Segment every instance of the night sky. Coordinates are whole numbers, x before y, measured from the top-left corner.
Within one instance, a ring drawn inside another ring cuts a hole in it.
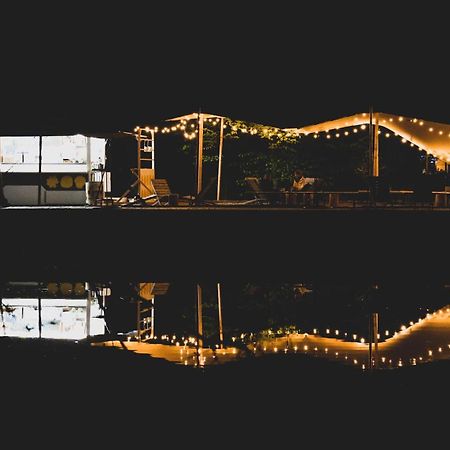
[[[1,73],[0,132],[4,134],[129,129],[137,124],[151,124],[172,116],[201,110],[246,120],[282,126],[299,126],[367,110],[371,105],[377,110],[450,123],[446,42],[443,11],[416,9],[408,4],[408,9],[400,11],[379,4],[371,12],[357,4],[353,7],[330,7],[325,4],[301,9],[278,2],[270,8],[257,2],[244,6],[231,2],[219,4],[196,2],[196,6],[191,5],[180,7],[174,4],[150,9],[126,9],[110,5],[100,12],[69,7],[51,11],[29,10],[25,17],[17,11],[9,16],[1,30],[2,66]]]

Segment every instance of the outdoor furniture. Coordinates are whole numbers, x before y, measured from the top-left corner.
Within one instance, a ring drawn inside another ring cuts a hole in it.
[[[153,191],[156,196],[156,200],[152,194],[151,198],[152,202],[154,200],[153,206],[176,206],[178,203],[178,194],[172,193],[170,188],[166,179],[154,179],[150,181],[150,187]]]
[[[254,196],[254,199],[261,204],[269,205],[275,203],[275,197],[277,193],[275,192],[264,192],[261,188],[259,180],[257,177],[245,177],[245,181],[251,192]]]

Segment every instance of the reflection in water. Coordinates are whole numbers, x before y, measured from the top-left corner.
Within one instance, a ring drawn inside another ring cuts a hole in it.
[[[84,283],[9,283],[3,287],[0,299],[1,324],[2,328],[1,335],[12,337],[22,337],[60,339],[82,339],[90,336],[104,334],[105,330],[103,315],[99,303],[96,298],[92,296],[90,291],[85,289]]]
[[[243,358],[263,357],[268,354],[310,355],[337,361],[360,368],[391,368],[450,358],[450,308],[448,286],[378,286],[307,283],[262,284],[244,283],[206,283],[199,285],[190,283],[122,282],[103,283],[4,283],[1,287],[1,316],[3,336],[34,337],[77,339],[89,338],[93,345],[118,348],[184,365],[203,366],[220,364]]]

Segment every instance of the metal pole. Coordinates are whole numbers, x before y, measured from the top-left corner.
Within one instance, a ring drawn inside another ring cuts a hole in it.
[[[201,112],[198,115],[198,146],[197,169],[197,196],[201,192],[202,188],[202,177],[203,155],[203,128],[204,116]]]
[[[42,142],[43,144],[42,136],[39,136],[39,146],[38,167],[38,205],[41,205],[41,201],[42,195],[41,196],[42,186]]]
[[[372,326],[373,331],[374,349],[374,366],[377,370],[378,366],[378,362],[379,364],[378,357],[378,313],[373,313],[372,316],[373,325]]]
[[[375,115],[375,123],[373,141],[374,139],[373,150],[373,175],[377,177],[379,176],[379,133],[378,135],[379,127],[379,116],[377,112]]]
[[[41,297],[40,287],[39,285],[39,289],[38,308],[38,322],[39,338],[43,337],[42,336],[42,321],[41,310],[42,312]]]
[[[140,191],[141,173],[141,129],[140,126],[138,130],[137,143],[137,168],[138,180],[137,189],[137,193],[138,195]]]
[[[90,335],[90,329],[91,309],[91,301],[92,297],[91,290],[88,286],[87,293],[86,313],[86,337],[88,338]]]
[[[220,348],[223,349],[224,347],[223,327],[222,316],[222,308],[221,291],[221,287],[220,283],[217,283],[217,290],[218,306],[218,310],[219,330],[219,334]]]
[[[222,169],[222,157],[223,149],[224,119],[225,118],[221,117],[220,122],[220,127],[219,148],[219,155],[218,166],[217,187],[217,195],[216,200],[220,200],[221,179]]]

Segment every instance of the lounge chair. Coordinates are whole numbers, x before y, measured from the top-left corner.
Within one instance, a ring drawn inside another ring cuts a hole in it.
[[[154,179],[150,181],[151,186],[150,187],[153,191],[156,196],[154,203],[160,206],[176,206],[178,203],[178,195],[171,192],[170,188],[166,179]],[[154,198],[151,198],[152,203]]]
[[[273,193],[269,193],[262,191],[260,183],[258,177],[245,177],[245,181],[250,191],[254,196],[253,201],[259,204],[264,205],[270,205],[275,203],[275,192],[271,195]]]

